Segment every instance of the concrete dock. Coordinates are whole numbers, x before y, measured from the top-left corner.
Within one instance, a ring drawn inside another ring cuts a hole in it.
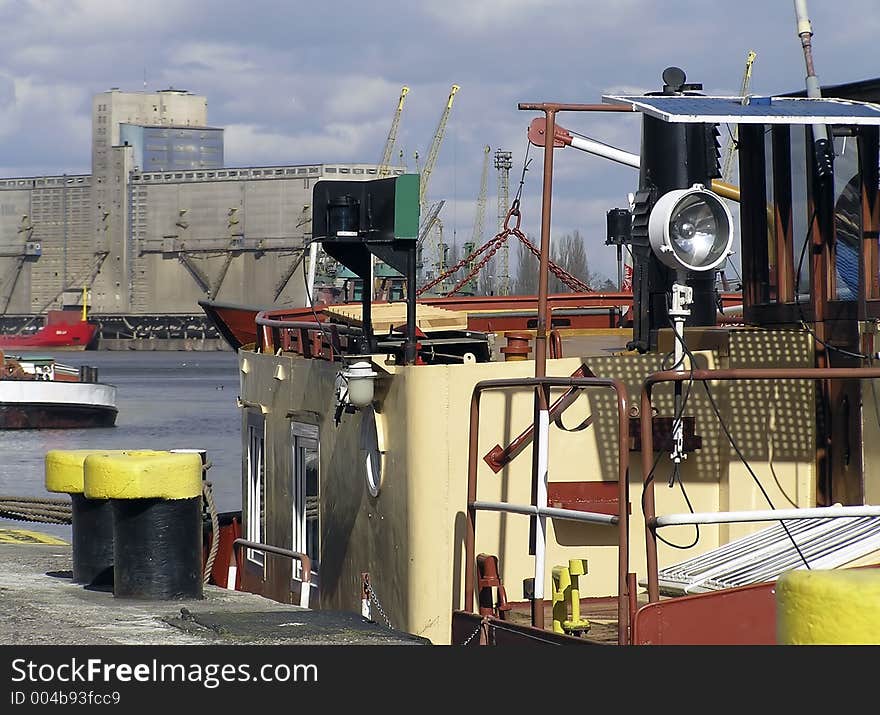
[[[62,541],[26,530],[0,530],[0,644],[10,645],[427,645],[430,641],[368,621],[357,613],[313,610],[275,602],[253,594],[228,590],[211,585],[204,586],[204,598],[196,600],[150,601],[114,597],[111,587],[87,588],[72,581],[71,547]]]

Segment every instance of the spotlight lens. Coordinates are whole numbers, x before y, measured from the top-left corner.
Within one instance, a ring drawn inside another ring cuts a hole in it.
[[[733,221],[729,210],[718,196],[706,190],[698,183],[689,189],[675,189],[661,196],[651,210],[648,222],[648,236],[653,253],[661,262],[677,271],[701,272],[715,269],[727,259],[733,239]]]
[[[720,225],[726,225],[719,214],[717,202],[710,203],[701,194],[690,194],[682,199],[670,217],[669,236],[671,246],[678,257],[686,264],[692,266],[701,266],[713,263],[726,253],[727,248],[724,241],[718,241]]]

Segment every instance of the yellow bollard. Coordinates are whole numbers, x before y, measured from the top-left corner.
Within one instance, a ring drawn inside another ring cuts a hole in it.
[[[783,573],[776,582],[777,626],[777,643],[784,645],[855,644],[880,644],[880,568],[859,568],[858,569],[796,570]]]
[[[563,623],[563,628],[566,632],[579,634],[584,631],[589,630],[590,624],[587,619],[582,619],[580,613],[580,605],[579,576],[587,574],[587,561],[584,559],[571,559],[569,562],[569,569],[571,585],[569,591],[569,598],[571,605],[571,619]]]
[[[564,634],[563,624],[567,621],[568,611],[566,600],[567,595],[570,591],[571,583],[569,568],[562,566],[555,566],[552,570],[552,629],[554,633]]]
[[[555,566],[552,571],[552,609],[553,617],[552,626],[553,632],[578,635],[590,628],[589,621],[581,618],[580,609],[579,576],[587,574],[587,562],[583,559],[571,559],[568,566]]]

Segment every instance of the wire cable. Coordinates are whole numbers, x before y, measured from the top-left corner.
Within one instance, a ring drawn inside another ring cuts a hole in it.
[[[663,454],[663,450],[658,450],[657,455],[647,476],[644,481],[641,499],[641,505],[643,516],[645,515],[645,497],[648,485],[654,480],[656,469]],[[694,547],[699,542],[700,536],[699,524],[695,524],[695,538],[690,544],[684,545],[674,543],[663,537],[655,530],[654,532],[655,538],[670,547],[681,550],[686,550]],[[674,417],[673,424],[682,419],[684,411],[691,393],[691,389],[694,381],[693,376],[693,358],[691,358],[690,375],[682,401],[678,411]],[[682,482],[678,465],[674,465],[669,485],[671,488],[677,480],[685,502],[692,514],[694,512]],[[673,350],[664,355],[661,361],[661,368],[665,370],[675,368],[677,363],[670,368],[666,368],[666,362],[670,356],[674,355]]]
[[[768,494],[734,439],[726,423],[723,418],[706,379],[702,381],[703,386],[719,424],[737,455],[745,467],[772,510],[777,509]],[[780,519],[779,522],[807,569],[811,568],[807,560],[784,521]],[[691,359],[692,364],[695,358],[685,343],[683,346],[686,353]]]

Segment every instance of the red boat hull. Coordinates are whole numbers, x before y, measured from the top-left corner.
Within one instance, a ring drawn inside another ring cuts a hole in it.
[[[0,335],[0,350],[38,349],[49,350],[85,350],[96,340],[99,326],[88,322],[81,321],[76,323],[50,323],[42,327],[33,334],[23,335]]]

